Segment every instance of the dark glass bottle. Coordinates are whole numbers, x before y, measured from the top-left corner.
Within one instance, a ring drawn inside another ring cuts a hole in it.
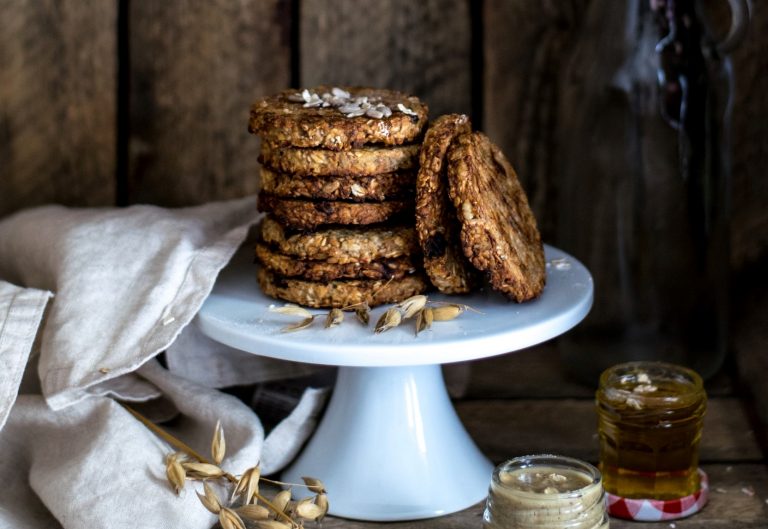
[[[694,0],[635,0],[611,5],[614,47],[575,50],[569,74],[578,80],[587,71],[590,76],[572,103],[582,105],[570,127],[582,133],[565,139],[558,225],[558,245],[587,264],[595,279],[595,301],[591,313],[583,323],[561,339],[561,352],[567,368],[584,382],[595,385],[600,372],[613,364],[633,360],[660,360],[688,366],[707,378],[721,367],[727,348],[729,249],[729,210],[728,117],[732,81],[729,60],[715,41],[707,35]],[[732,0],[733,24],[745,25],[744,11],[736,13],[741,0]],[[732,41],[737,32],[731,31],[728,36]]]

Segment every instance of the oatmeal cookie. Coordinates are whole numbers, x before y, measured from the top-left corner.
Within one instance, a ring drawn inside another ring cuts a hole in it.
[[[341,264],[318,260],[299,259],[273,251],[270,247],[262,243],[257,243],[255,250],[256,261],[279,276],[325,282],[340,279],[399,279],[415,272],[417,268],[413,260],[409,257],[402,257],[365,262],[352,262]]]
[[[363,302],[372,307],[381,304],[398,302],[425,291],[427,287],[426,278],[419,274],[410,275],[400,279],[386,280],[339,280],[327,282],[318,282],[286,278],[275,275],[264,267],[260,267],[257,272],[257,279],[262,290],[266,295],[301,305],[316,308],[339,308]]]
[[[290,147],[281,147],[265,142],[261,146],[259,162],[278,172],[302,176],[334,175],[339,176],[384,174],[401,170],[416,169],[420,146],[416,144],[392,147],[374,147],[368,146],[346,151],[334,151],[323,149],[305,149]]]
[[[393,200],[381,202],[365,202],[317,201],[301,199],[283,199],[260,191],[257,201],[259,211],[271,213],[280,223],[291,228],[310,230],[322,225],[334,224],[353,225],[365,225],[379,223],[390,220],[396,221],[412,217],[413,200]]]
[[[399,226],[335,227],[309,232],[292,232],[268,215],[263,219],[259,228],[259,234],[263,242],[278,249],[280,253],[299,259],[322,260],[332,264],[367,263],[384,259],[391,259],[420,254],[413,227]]]
[[[415,171],[403,171],[374,175],[368,175],[340,176],[336,175],[309,177],[299,177],[295,175],[276,172],[262,165],[260,174],[262,191],[281,198],[301,198],[331,200],[372,201],[381,201],[409,196],[413,195],[415,176]]]
[[[446,152],[454,138],[461,134],[471,132],[471,126],[468,116],[459,114],[452,114],[439,117],[432,123],[427,131],[421,148],[419,168],[416,184],[416,212],[415,225],[424,257],[424,266],[432,284],[442,292],[448,294],[468,293],[477,282],[477,273],[464,255],[459,238],[460,228],[456,216],[456,211],[449,197],[445,160]]]
[[[356,87],[337,87],[319,86],[315,88],[298,91],[288,90],[262,99],[253,104],[250,112],[249,131],[260,136],[266,141],[277,145],[336,150],[346,150],[366,144],[399,145],[413,141],[419,136],[427,121],[427,106],[415,97],[391,90]]]
[[[459,135],[448,150],[447,157],[450,196],[457,211],[461,226],[461,241],[465,254],[473,265],[488,274],[492,287],[519,302],[537,297],[543,290],[545,282],[545,264],[543,247],[533,214],[514,170],[499,148],[481,132]]]

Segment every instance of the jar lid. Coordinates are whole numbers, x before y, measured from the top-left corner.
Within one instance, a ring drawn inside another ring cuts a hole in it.
[[[607,502],[607,510],[610,515],[619,518],[637,521],[661,521],[674,520],[687,517],[700,511],[707,503],[709,492],[708,477],[704,471],[699,468],[700,484],[700,489],[688,496],[671,500],[637,499],[623,498],[606,492]]]

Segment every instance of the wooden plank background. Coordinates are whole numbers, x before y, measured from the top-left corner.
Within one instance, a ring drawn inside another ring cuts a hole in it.
[[[115,2],[102,0],[64,1],[45,0],[24,2],[11,0],[1,0],[0,5],[0,188],[0,216],[22,208],[52,202],[84,206],[106,205],[115,203],[116,171],[116,126],[117,10]]]
[[[564,138],[585,133],[576,108],[563,107],[582,73],[572,68],[586,48],[602,59],[589,62],[604,71],[612,67],[610,44],[620,42],[627,6],[608,0],[560,0],[539,3],[522,0],[429,0],[421,3],[404,0],[261,0],[193,2],[186,0],[155,2],[100,0],[0,0],[0,172],[0,215],[48,201],[79,206],[149,202],[173,207],[238,196],[255,192],[258,143],[245,132],[248,104],[257,97],[289,85],[306,86],[322,82],[378,85],[407,90],[427,100],[434,116],[448,111],[468,113],[501,146],[517,166],[540,221],[546,240],[553,240],[557,232],[557,196],[563,169]],[[733,100],[732,261],[736,269],[765,260],[768,241],[768,185],[761,174],[768,163],[767,57],[768,5],[753,1],[750,33],[732,55],[736,92]]]
[[[428,103],[433,116],[451,112],[471,113],[471,24],[469,3],[463,0],[431,0],[420,2],[405,0],[382,1],[378,0],[306,0],[300,3],[300,46],[301,84],[309,86],[318,84],[367,85],[390,87],[415,94]]]
[[[427,100],[434,116],[448,111],[468,113],[502,147],[516,165],[538,215],[547,241],[556,235],[558,182],[563,170],[563,136],[586,132],[568,129],[578,108],[562,108],[582,72],[568,68],[586,48],[602,59],[590,60],[597,68],[611,68],[608,43],[621,41],[626,6],[609,0],[560,0],[539,3],[522,0],[429,0],[421,3],[404,0],[261,0],[193,2],[186,0],[155,2],[100,0],[0,0],[0,172],[0,216],[47,201],[80,206],[149,202],[173,207],[250,194],[256,190],[258,142],[245,133],[248,104],[257,97],[289,85],[306,86],[321,82],[379,85],[407,90]],[[751,31],[732,56],[736,90],[733,111],[732,259],[735,269],[762,261],[768,245],[768,185],[761,174],[768,163],[768,104],[763,96],[768,88],[768,57],[764,52],[768,37],[768,5],[753,1]]]
[[[291,84],[291,2],[287,0],[220,0],[201,2],[175,0],[166,2],[129,2],[129,97],[127,203],[148,202],[169,206],[179,206],[248,195],[255,192],[258,180],[258,141],[246,131],[249,105],[256,98],[279,90]]]
[[[618,103],[599,84],[617,68],[632,45],[624,40],[629,12],[646,0],[552,0],[544,3],[525,0],[240,0],[146,2],[137,0],[0,0],[0,218],[22,208],[53,202],[74,206],[121,205],[140,203],[180,206],[247,195],[257,191],[258,141],[245,130],[250,101],[287,86],[307,86],[322,82],[376,85],[411,91],[429,103],[433,116],[446,112],[465,112],[502,147],[517,168],[530,197],[546,241],[557,244],[564,179],[599,188],[602,183],[586,160],[609,160],[620,142],[610,118]],[[768,299],[768,281],[762,271],[768,261],[768,119],[768,4],[752,1],[752,24],[746,39],[731,55],[735,92],[733,97],[731,255],[737,330],[742,321],[754,322],[749,329],[768,325],[761,300]],[[610,124],[589,156],[579,156],[583,139],[597,123]],[[608,211],[595,199],[594,218]],[[739,360],[741,365],[763,365],[752,357]],[[588,108],[605,109],[596,121]],[[752,337],[741,344],[763,343]]]

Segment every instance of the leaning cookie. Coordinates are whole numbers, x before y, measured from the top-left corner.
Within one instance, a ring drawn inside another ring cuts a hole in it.
[[[263,266],[278,275],[283,277],[304,279],[314,281],[326,282],[338,279],[399,279],[415,272],[418,268],[411,257],[403,257],[366,262],[353,262],[341,264],[318,260],[299,259],[276,252],[266,245],[258,242],[255,249],[256,260]]]
[[[401,222],[413,214],[413,200],[393,200],[381,202],[367,202],[315,201],[300,199],[283,199],[260,191],[257,200],[258,211],[268,212],[283,225],[296,229],[310,230],[323,225],[339,224],[348,225],[365,225],[379,223],[387,221]]]
[[[266,142],[262,142],[259,162],[276,171],[301,176],[333,175],[337,176],[364,175],[375,175],[416,168],[418,163],[419,145],[415,144],[391,147],[365,146],[353,150],[343,151],[334,151],[323,149],[305,149],[286,146],[280,146]]]
[[[420,154],[420,161],[416,184],[416,192],[415,225],[424,257],[424,266],[432,284],[442,292],[448,294],[468,293],[477,282],[477,273],[464,255],[459,238],[460,227],[456,218],[456,212],[448,193],[448,179],[446,173],[445,155],[452,141],[459,135],[471,132],[471,126],[468,116],[459,114],[452,114],[439,117],[431,124],[424,138]]]
[[[262,241],[278,249],[280,253],[299,259],[323,260],[331,263],[342,264],[360,262],[365,263],[385,259],[391,259],[419,254],[415,231],[412,227],[396,226],[334,227],[305,232],[293,232],[282,225],[268,214],[261,222],[259,233]]]
[[[447,155],[450,195],[458,214],[461,225],[461,241],[465,255],[476,268],[487,272],[492,287],[519,302],[537,297],[543,291],[546,275],[543,247],[533,214],[514,170],[499,148],[481,132],[459,135],[449,149]]]
[[[320,148],[332,150],[346,150],[366,144],[399,145],[413,141],[419,136],[427,121],[427,106],[415,97],[391,90],[368,88],[319,86],[311,89],[284,91],[276,95],[263,98],[253,105],[250,112],[249,131],[260,136],[268,142],[279,145],[290,145],[303,148]]]
[[[326,282],[319,282],[286,278],[278,276],[261,266],[257,273],[257,278],[262,291],[269,296],[297,304],[315,308],[340,308],[365,302],[371,307],[379,305],[398,302],[425,291],[427,287],[426,278],[418,274],[409,275],[400,279],[386,280],[341,280]]]
[[[368,201],[384,201],[413,195],[415,176],[415,171],[403,171],[383,174],[343,176],[335,175],[326,176],[304,177],[274,171],[262,165],[260,174],[262,191],[281,198],[297,198],[333,200]]]

